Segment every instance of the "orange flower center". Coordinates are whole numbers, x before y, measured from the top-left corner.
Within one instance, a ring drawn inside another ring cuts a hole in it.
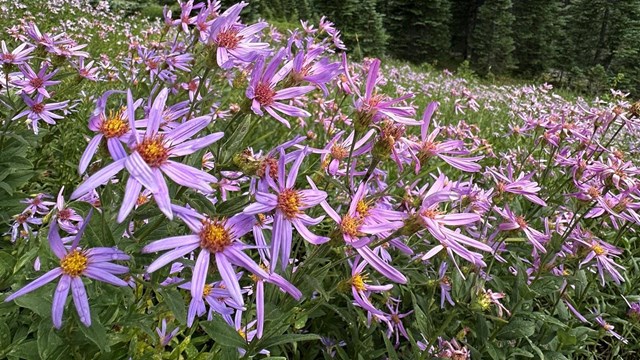
[[[370,210],[370,206],[364,200],[360,200],[357,204],[356,210],[359,215],[363,217],[367,216]]]
[[[205,219],[203,222],[203,228],[199,234],[201,247],[206,249],[214,253],[222,252],[229,246],[232,244],[231,236],[224,226],[224,223],[216,220]]]
[[[362,220],[358,217],[353,217],[348,215],[344,215],[341,221],[341,229],[342,233],[355,237],[359,237],[361,233],[358,229],[362,223]]]
[[[352,286],[357,290],[360,291],[365,291],[366,289],[365,285],[368,279],[368,275],[366,274],[357,274],[352,277],[350,281]]]
[[[331,157],[334,159],[341,160],[345,159],[348,155],[348,151],[345,147],[338,145],[334,145],[331,149]]]
[[[119,137],[123,135],[129,131],[129,126],[128,122],[123,119],[123,111],[118,111],[116,112],[111,112],[107,118],[103,120],[99,130],[103,133],[106,138],[110,138]]]
[[[300,208],[302,204],[299,192],[293,189],[286,189],[278,195],[277,206],[284,214],[287,219],[292,219],[296,217],[300,212]]]
[[[527,227],[528,225],[526,221],[523,216],[518,216],[515,221],[519,226],[519,227],[523,229]]]
[[[593,246],[592,244],[592,250],[595,254],[599,256],[605,254],[605,252],[606,252],[604,248],[598,244],[594,244]]]
[[[162,135],[158,135],[151,138],[145,138],[138,146],[136,150],[148,165],[152,167],[158,167],[165,163],[169,156],[169,150],[165,147]]]

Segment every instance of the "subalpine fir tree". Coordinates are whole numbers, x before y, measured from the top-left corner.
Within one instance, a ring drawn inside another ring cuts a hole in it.
[[[515,19],[512,13],[512,0],[487,0],[478,10],[476,26],[473,30],[471,47],[472,57],[472,64],[480,74],[486,74],[490,72],[494,74],[503,74],[514,68],[514,62],[512,54],[515,49],[512,28]]]
[[[518,68],[518,73],[529,77],[538,75],[547,70],[553,65],[555,55],[557,51],[562,23],[560,17],[561,3],[557,0],[514,0],[513,12],[515,16],[514,31],[515,49],[513,54]]]
[[[417,63],[446,59],[450,51],[451,45],[450,23],[451,19],[451,5],[450,0],[419,0],[415,1],[403,0],[391,0],[386,2],[384,26],[389,36],[388,47],[389,52],[392,56]]]
[[[319,16],[327,16],[329,20],[333,21],[338,29],[342,32],[342,38],[348,48],[354,55],[375,56],[380,56],[384,54],[385,50],[387,37],[383,24],[383,17],[376,9],[376,0],[327,0],[325,1],[315,1],[315,13]]]

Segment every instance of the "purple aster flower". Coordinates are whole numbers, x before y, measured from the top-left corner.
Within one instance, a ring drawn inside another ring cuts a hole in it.
[[[269,186],[276,194],[259,191],[255,194],[257,202],[248,206],[243,212],[249,215],[269,212],[275,209],[271,250],[272,261],[270,271],[274,271],[279,258],[283,271],[288,263],[292,245],[292,225],[305,240],[316,245],[329,241],[329,238],[316,235],[310,232],[307,226],[318,224],[324,217],[314,219],[305,214],[304,210],[317,205],[323,201],[327,195],[324,191],[315,190],[299,190],[295,188],[295,184],[299,169],[306,155],[306,150],[300,151],[287,177],[285,173],[285,155],[282,149],[277,168],[278,174],[276,183],[270,176],[264,176]]]
[[[63,194],[64,190],[64,185],[59,192],[55,208],[56,210],[56,219],[61,229],[66,232],[70,234],[76,234],[78,231],[78,224],[84,220],[74,209],[65,206],[65,203]]]
[[[617,285],[620,285],[624,280],[618,269],[623,270],[625,268],[614,261],[614,258],[622,254],[622,250],[599,239],[586,231],[580,231],[580,229],[575,229],[578,230],[577,235],[572,234],[572,238],[581,244],[585,246],[590,250],[587,254],[584,259],[579,265],[579,268],[586,264],[595,259],[598,272],[603,287],[605,284],[605,273],[609,275]]]
[[[51,111],[63,109],[67,107],[68,101],[66,101],[55,103],[51,103],[45,104],[43,101],[45,97],[41,94],[37,94],[35,101],[23,93],[22,97],[28,108],[15,116],[14,116],[12,120],[16,120],[25,116],[26,116],[29,121],[29,126],[31,126],[36,136],[39,132],[38,121],[42,120],[49,124],[54,125],[56,124],[55,120],[64,118],[62,116],[54,113]]]
[[[488,169],[489,173],[494,179],[496,183],[496,189],[495,196],[499,196],[506,192],[521,195],[530,201],[541,206],[546,206],[546,202],[536,195],[541,188],[538,183],[530,180],[533,177],[534,173],[526,174],[522,173],[514,180],[512,164],[508,164],[506,171],[506,174],[499,172],[494,169]]]
[[[339,169],[341,164],[346,158],[347,160],[355,134],[353,131],[345,140],[340,141],[345,133],[344,131],[339,131],[327,144],[323,150],[317,151],[321,153],[321,163],[323,168],[326,168],[328,173],[333,176],[346,174],[346,170]],[[355,143],[352,156],[359,156],[368,152],[371,150],[372,144],[366,142],[376,133],[373,129],[368,132],[359,140]]]
[[[42,219],[34,217],[30,211],[27,211],[15,216],[14,215],[14,220],[11,226],[11,241],[14,242],[19,238],[17,237],[27,238],[32,232],[32,231],[29,225],[42,225]]]
[[[341,64],[337,62],[330,63],[328,58],[317,59],[326,49],[322,47],[317,47],[306,52],[301,49],[295,56],[295,57],[284,65],[279,72],[290,73],[292,80],[297,84],[304,82],[311,83],[321,88],[327,97],[329,94],[326,84],[335,78],[340,72]]]
[[[415,169],[416,173],[420,170],[421,166],[427,163],[428,160],[434,157],[438,157],[450,165],[460,170],[467,172],[475,172],[480,171],[481,167],[477,162],[483,158],[483,156],[469,157],[465,158],[451,155],[462,155],[470,153],[465,148],[464,142],[460,140],[448,140],[441,142],[435,141],[441,130],[437,125],[431,133],[428,132],[432,116],[439,106],[438,102],[432,102],[426,107],[423,117],[423,121],[421,129],[421,141],[417,142],[405,140],[412,151],[411,155],[415,159],[416,165]]]
[[[0,41],[1,46],[0,53],[0,64],[7,65],[18,65],[23,64],[31,58],[29,54],[35,50],[35,48],[27,43],[23,43],[16,48],[12,51],[9,51],[4,40]]]
[[[90,219],[93,210],[90,210],[82,226],[69,248],[65,247],[58,233],[57,221],[51,223],[48,239],[52,251],[60,260],[60,266],[48,272],[9,296],[3,301],[7,302],[33,291],[54,280],[60,278],[53,297],[52,314],[53,323],[55,328],[61,328],[64,308],[69,289],[72,291],[73,301],[81,321],[86,326],[91,326],[91,318],[87,294],[81,276],[85,276],[94,280],[108,283],[117,286],[127,286],[126,282],[116,276],[130,271],[126,266],[110,263],[115,260],[129,260],[129,256],[123,252],[114,248],[101,247],[88,249],[78,248],[79,242]]]
[[[371,314],[372,316],[386,323],[388,327],[386,335],[389,339],[395,334],[395,344],[398,345],[400,341],[400,335],[404,336],[407,340],[409,338],[408,334],[401,320],[415,311],[412,310],[405,313],[400,313],[399,310],[400,300],[398,300],[390,297],[387,306],[390,312],[390,313],[382,315]]]
[[[601,315],[599,315],[597,311],[595,309],[590,311],[596,315],[595,321],[609,334],[625,344],[628,344],[628,340],[616,332],[614,330],[614,326],[606,322]]]
[[[375,91],[379,76],[380,60],[376,59],[370,64],[366,81],[365,90],[364,94],[360,93],[359,88],[355,85],[349,72],[345,53],[343,53],[343,67],[345,70],[345,74],[351,84],[351,88],[356,91],[357,99],[354,104],[358,114],[358,118],[356,124],[357,129],[367,128],[371,122],[376,123],[386,118],[405,125],[417,125],[421,124],[412,118],[415,114],[415,109],[411,106],[396,106],[404,100],[414,97],[412,93],[408,93],[396,99],[390,99],[385,95],[379,94]]]
[[[352,294],[354,298],[355,304],[374,314],[383,315],[383,312],[374,307],[369,298],[369,294],[373,292],[383,292],[391,290],[394,286],[392,284],[382,285],[372,285],[368,284],[368,275],[364,272],[367,262],[363,260],[358,256],[352,265],[352,270],[350,282],[351,286]]]
[[[502,231],[522,230],[535,249],[546,254],[546,250],[543,244],[547,242],[551,237],[542,233],[541,232],[530,227],[523,216],[516,216],[510,209],[508,205],[505,205],[504,211],[495,206],[495,211],[501,215],[505,221],[498,226],[499,231]]]
[[[171,237],[153,242],[143,248],[142,253],[148,253],[169,250],[149,265],[147,272],[151,273],[171,262],[199,248],[200,249],[193,272],[193,278],[191,282],[191,297],[198,299],[202,298],[211,256],[213,256],[218,270],[229,291],[231,297],[240,307],[244,305],[241,289],[233,265],[239,266],[262,278],[269,278],[269,274],[265,271],[248,256],[243,251],[250,247],[238,240],[253,229],[254,216],[239,214],[227,219],[211,219],[192,210],[174,205],[173,209],[192,231],[190,235]]]
[[[232,322],[232,317],[234,310],[238,310],[244,307],[231,298],[230,291],[223,280],[216,282],[204,285],[202,297],[198,298],[192,297],[189,306],[187,316],[187,326],[190,327],[192,326],[196,316],[200,317],[207,312],[206,305],[209,305],[209,309],[206,320],[211,321],[215,312],[228,322]],[[179,286],[179,288],[190,290],[193,282],[189,281]],[[237,272],[235,278],[239,281],[243,272]],[[241,289],[242,294],[249,292],[245,288]]]
[[[444,309],[445,301],[449,303],[450,305],[455,306],[455,304],[451,296],[451,279],[446,275],[446,271],[448,266],[448,262],[442,262],[439,268],[439,282],[441,293],[441,308]]]
[[[51,79],[58,71],[57,69],[48,74],[46,73],[49,67],[49,63],[44,62],[41,69],[36,74],[32,68],[27,64],[20,65],[20,69],[25,78],[24,80],[17,80],[12,83],[21,88],[24,93],[29,94],[36,92],[49,99],[50,95],[46,88],[46,87],[58,84],[62,81],[52,80]]]
[[[377,271],[391,280],[403,284],[407,282],[406,277],[399,271],[379,257],[368,245],[373,240],[368,235],[379,235],[396,230],[405,225],[403,221],[404,215],[401,213],[388,210],[376,215],[372,214],[369,206],[364,199],[367,193],[366,183],[362,183],[353,197],[348,210],[346,214],[341,217],[326,201],[322,201],[321,205],[327,214],[337,223],[346,243],[350,245]],[[309,177],[308,179],[313,188],[317,189],[315,185]],[[374,221],[366,219],[371,216],[376,216]]]
[[[22,213],[26,213],[30,212],[34,214],[45,214],[49,212],[51,206],[55,205],[57,203],[50,201],[44,199],[51,198],[50,195],[40,193],[36,195],[31,199],[28,198],[20,201],[21,203],[28,204],[27,208]]]
[[[477,266],[484,267],[486,265],[482,259],[482,255],[478,253],[468,250],[464,245],[478,249],[483,251],[492,252],[492,248],[486,244],[464,235],[457,231],[450,230],[447,226],[460,226],[474,223],[481,219],[479,215],[472,213],[466,213],[444,214],[439,210],[441,203],[455,200],[458,196],[455,192],[451,191],[451,184],[445,185],[445,177],[441,174],[424,196],[421,206],[418,210],[418,218],[421,223],[440,244],[436,246],[425,254],[421,259],[426,260],[431,258],[442,250],[446,250],[457,267],[453,253],[459,256]]]
[[[177,327],[169,333],[167,333],[167,326],[166,319],[163,319],[161,324],[161,328],[157,327],[156,329],[156,333],[158,334],[160,346],[164,347],[170,343],[172,339],[176,336],[180,329]]]
[[[81,157],[78,168],[80,174],[85,172],[99,145],[102,139],[105,138],[109,152],[114,160],[119,160],[126,157],[127,154],[122,143],[128,143],[131,136],[131,132],[130,123],[128,119],[129,114],[134,113],[137,103],[134,104],[133,112],[124,108],[118,111],[111,111],[108,116],[105,112],[107,101],[110,96],[115,93],[124,93],[116,90],[111,90],[105,92],[96,102],[96,106],[89,120],[88,126],[90,130],[98,133],[90,141]]]
[[[100,69],[97,67],[93,67],[95,61],[91,61],[85,65],[85,58],[80,57],[77,64],[74,64],[74,66],[77,70],[80,77],[88,80],[96,82],[99,80],[98,76]]]
[[[282,117],[278,112],[291,116],[298,117],[308,117],[311,113],[296,107],[278,101],[290,99],[306,94],[316,88],[313,86],[306,86],[292,87],[275,91],[276,86],[287,74],[287,72],[276,72],[278,66],[282,61],[284,54],[284,49],[281,49],[271,60],[265,69],[264,65],[265,57],[259,57],[255,64],[249,85],[246,91],[246,97],[253,101],[251,108],[255,114],[263,116],[262,109],[266,110],[269,114],[289,128],[290,126],[289,122]]]
[[[242,25],[239,21],[241,10],[249,4],[245,2],[241,2],[232,6],[223,13],[211,23],[207,43],[212,44],[216,46],[216,58],[218,66],[225,68],[229,68],[233,66],[235,61],[247,63],[254,61],[259,56],[265,56],[270,52],[268,43],[258,42],[253,41],[257,34],[269,25],[262,21],[249,26]]]
[[[121,158],[97,172],[90,177],[73,192],[71,199],[80,197],[108,180],[123,169],[127,169],[130,175],[126,185],[124,199],[117,218],[118,223],[124,221],[135,205],[143,186],[150,190],[159,208],[171,220],[173,216],[167,185],[163,173],[179,185],[209,193],[213,191],[209,184],[217,180],[211,175],[200,170],[169,159],[171,158],[188,155],[208,146],[223,137],[223,132],[214,133],[194,140],[187,140],[206,127],[211,120],[209,116],[204,116],[192,119],[169,131],[160,133],[159,129],[169,89],[163,89],[155,99],[150,110],[145,134],[140,138],[136,131],[132,131],[132,140],[130,146],[132,151],[127,157]],[[127,109],[130,129],[135,129],[133,100],[131,92],[127,93]]]

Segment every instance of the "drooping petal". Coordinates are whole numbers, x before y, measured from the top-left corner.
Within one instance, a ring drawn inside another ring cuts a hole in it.
[[[235,302],[242,306],[244,305],[244,303],[242,295],[236,274],[231,264],[223,253],[216,253],[215,256],[216,262],[220,275],[228,289],[231,297]]]
[[[58,284],[54,293],[52,305],[52,317],[54,328],[59,329],[62,325],[62,319],[64,311],[65,302],[70,288],[71,277],[67,275],[63,275],[60,280]]]
[[[88,193],[92,190],[104,184],[112,178],[116,174],[124,168],[126,159],[120,159],[110,164],[97,172],[84,181],[72,194],[70,198],[72,200],[76,199]]]
[[[71,278],[71,287],[73,300],[78,314],[82,323],[86,326],[91,326],[91,321],[90,310],[86,290],[81,278],[77,276]]]
[[[136,180],[132,175],[127,181],[121,207],[118,214],[117,218],[117,222],[120,223],[125,220],[137,202],[139,196],[142,189],[142,184]]]
[[[198,256],[196,263],[193,269],[193,272],[191,284],[191,296],[194,298],[202,298],[208,270],[210,258],[210,253],[207,249],[203,249]]]
[[[7,302],[11,301],[16,298],[26,294],[39,288],[54,280],[63,273],[61,268],[56,268],[51,270],[43,275],[9,296],[3,301]]]

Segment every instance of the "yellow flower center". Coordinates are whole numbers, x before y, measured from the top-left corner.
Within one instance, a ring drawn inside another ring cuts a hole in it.
[[[360,200],[357,204],[356,210],[359,215],[363,217],[368,215],[370,208],[369,204],[367,204],[364,200]]]
[[[244,330],[240,329],[237,330],[237,331],[240,336],[244,339],[246,340],[247,339],[246,332]]]
[[[355,290],[362,291],[366,290],[365,286],[368,279],[368,275],[366,274],[355,274],[351,279],[351,285],[357,289]]]
[[[128,122],[123,119],[123,111],[122,110],[115,112],[111,111],[105,120],[104,118],[99,130],[103,133],[106,138],[110,138],[119,137],[123,135],[128,132],[130,128]]]
[[[224,226],[224,223],[216,220],[205,219],[203,222],[203,228],[199,234],[201,242],[200,243],[201,247],[206,249],[211,252],[216,253],[224,251],[226,247],[230,246],[232,243],[231,236]]]
[[[85,271],[88,266],[88,259],[86,255],[79,251],[75,250],[67,254],[60,262],[60,266],[64,274],[74,277],[81,275]]]
[[[203,293],[203,297],[209,296],[210,295],[212,290],[213,290],[213,286],[209,284],[205,284],[204,286]]]
[[[293,189],[286,189],[278,195],[277,206],[284,214],[287,219],[292,219],[296,217],[300,212],[300,208],[302,205],[301,198],[299,192]]]
[[[355,237],[362,235],[358,229],[362,223],[362,220],[358,217],[353,217],[348,215],[344,215],[341,222],[341,229],[342,233]]]
[[[605,254],[606,250],[601,246],[599,244],[595,244],[593,245],[592,246],[592,250],[595,254],[599,256]]]
[[[151,138],[145,138],[138,146],[136,150],[144,160],[150,167],[158,167],[166,162],[169,156],[169,150],[165,147],[162,135],[159,135]]]

